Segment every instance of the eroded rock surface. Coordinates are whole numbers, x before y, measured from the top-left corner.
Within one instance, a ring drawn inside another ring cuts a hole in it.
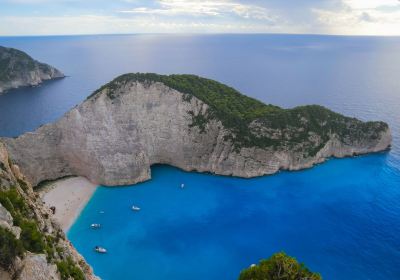
[[[31,133],[27,133],[15,139],[4,139],[13,159],[19,166],[21,170],[34,185],[44,180],[54,179],[69,175],[77,175],[84,176],[95,183],[111,186],[133,184],[151,178],[150,168],[151,164],[169,164],[188,171],[192,170],[244,177],[251,177],[274,173],[280,170],[297,170],[310,167],[330,157],[342,157],[381,151],[391,146],[391,134],[388,125],[381,122],[372,122],[366,123],[339,115],[319,106],[301,107],[288,110],[273,107],[272,112],[239,124],[248,136],[239,142],[240,132],[226,121],[216,105],[202,101],[193,94],[176,90],[162,82],[152,80],[144,75],[139,79],[128,75],[119,78],[99,90],[87,100],[73,109],[55,123],[46,125]],[[208,80],[197,79],[207,87]],[[248,103],[250,98],[237,95]],[[290,115],[290,121],[285,120]]]

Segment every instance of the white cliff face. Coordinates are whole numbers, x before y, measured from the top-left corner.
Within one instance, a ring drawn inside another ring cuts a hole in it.
[[[5,48],[0,46],[0,93],[12,89],[27,86],[36,86],[47,80],[65,77],[63,73],[51,66],[37,61],[33,59],[24,52],[10,48]]]
[[[77,175],[84,176],[96,183],[110,186],[133,184],[151,178],[150,166],[157,163],[168,164],[190,171],[211,172],[217,174],[250,177],[272,174],[282,169],[289,170],[297,170],[310,167],[332,156],[342,157],[386,150],[391,144],[391,134],[389,129],[382,131],[376,139],[348,140],[344,141],[332,133],[330,140],[313,156],[304,157],[303,152],[298,150],[246,147],[235,149],[233,143],[225,137],[230,133],[218,119],[209,120],[202,134],[200,128],[192,125],[192,113],[196,115],[207,111],[208,105],[194,97],[184,101],[184,94],[157,82],[143,83],[132,81],[118,87],[114,92],[115,98],[111,99],[106,92],[110,89],[105,89],[72,110],[56,123],[44,126],[32,133],[25,134],[15,139],[3,139],[6,144],[13,159],[20,167],[22,171],[34,185],[44,180],[54,179],[68,175]]]

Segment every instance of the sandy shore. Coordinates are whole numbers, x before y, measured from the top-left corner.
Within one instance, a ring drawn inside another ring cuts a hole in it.
[[[97,187],[97,186],[83,177],[74,177],[72,178],[62,179],[51,183],[42,190],[42,199],[48,207],[55,206],[56,210],[54,217],[60,224],[65,233],[67,232],[89,200],[93,194]]]

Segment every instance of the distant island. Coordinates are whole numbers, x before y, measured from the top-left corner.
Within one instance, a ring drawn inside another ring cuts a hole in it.
[[[207,172],[248,178],[276,173],[280,170],[298,170],[311,167],[331,157],[343,157],[382,151],[390,148],[392,137],[388,125],[383,122],[365,122],[333,112],[321,106],[313,105],[286,109],[266,104],[242,94],[230,87],[215,81],[192,75],[166,75],[136,73],[123,75],[98,89],[81,104],[73,109],[55,123],[43,126],[34,132],[25,134],[15,139],[3,138],[11,157],[34,186],[45,180],[51,180],[70,175],[84,176],[95,183],[109,186],[134,184],[151,178],[150,166],[154,164],[167,164],[189,171]]]
[[[65,77],[63,73],[51,66],[37,61],[32,58],[27,54],[19,50],[0,46],[0,93],[4,92],[11,89],[27,86],[36,86],[42,83],[43,81],[48,80]]]

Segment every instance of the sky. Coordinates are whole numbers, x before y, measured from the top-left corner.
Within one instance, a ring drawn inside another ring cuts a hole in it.
[[[400,35],[400,0],[217,0],[66,0],[0,0],[0,36],[39,35],[96,34],[165,33],[284,33],[307,34],[349,35]]]

